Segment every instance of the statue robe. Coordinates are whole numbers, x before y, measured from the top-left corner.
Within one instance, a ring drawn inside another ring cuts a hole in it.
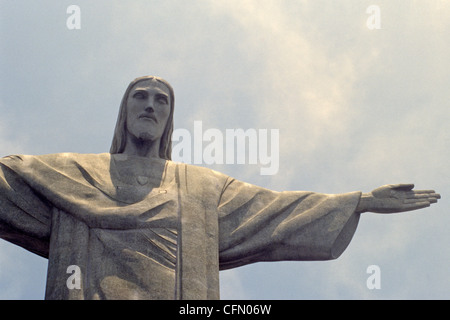
[[[0,159],[0,237],[39,255],[49,259],[46,293],[45,299],[219,299],[219,271],[261,261],[302,260],[320,260],[335,259],[345,250],[357,227],[359,214],[355,212],[361,193],[357,192],[335,195],[296,191],[277,192],[239,181],[228,176],[206,168],[157,159],[128,156],[121,154],[85,154],[64,153],[38,156],[11,156]]]

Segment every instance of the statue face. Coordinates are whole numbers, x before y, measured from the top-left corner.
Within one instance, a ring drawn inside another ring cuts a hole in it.
[[[150,79],[141,81],[134,85],[129,94],[127,100],[127,131],[136,138],[145,141],[154,141],[158,139],[163,135],[170,112],[170,91],[165,85],[155,80]]]

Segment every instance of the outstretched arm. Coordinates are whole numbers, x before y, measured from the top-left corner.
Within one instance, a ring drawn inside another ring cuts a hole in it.
[[[378,188],[369,193],[364,193],[361,198],[356,210],[359,213],[365,212],[384,213],[394,213],[415,210],[427,207],[436,202],[440,199],[440,195],[433,190],[413,190],[415,184],[394,184],[392,185],[385,185]]]
[[[28,183],[22,179],[20,175],[15,171],[11,169],[11,163],[17,164],[21,162],[20,157],[0,158],[0,238],[20,246],[43,257],[48,257],[52,208],[43,197],[40,197],[36,191],[32,189]]]
[[[277,192],[229,178],[223,191],[218,205],[219,227],[219,254],[220,266],[222,270],[260,261],[280,261],[325,260],[336,259],[345,249],[350,242],[358,223],[360,214],[354,214],[361,197],[361,192],[355,192],[340,194],[324,194],[312,192],[294,191]]]

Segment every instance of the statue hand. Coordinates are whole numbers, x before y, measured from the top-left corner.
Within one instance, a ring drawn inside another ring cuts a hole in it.
[[[357,212],[366,212],[366,211],[378,213],[392,213],[408,211],[424,208],[429,206],[433,203],[436,203],[441,196],[433,190],[411,190],[414,188],[414,184],[395,184],[393,185],[385,185],[377,188],[368,194],[363,194],[357,209]]]

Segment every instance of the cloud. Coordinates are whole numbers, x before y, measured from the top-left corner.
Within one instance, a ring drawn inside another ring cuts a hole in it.
[[[364,52],[354,51],[336,52],[328,49],[326,43],[312,39],[305,25],[314,19],[303,12],[303,4],[282,4],[273,1],[251,2],[228,1],[223,3],[216,3],[214,9],[232,18],[233,24],[239,26],[241,33],[241,50],[250,53],[254,64],[252,79],[246,88],[251,95],[251,104],[244,107],[251,110],[255,125],[267,128],[281,128],[281,159],[297,159],[297,166],[304,166],[313,161],[315,154],[320,147],[338,144],[345,147],[353,131],[352,124],[360,113],[350,104],[354,94],[353,86],[358,77],[357,71],[360,65],[371,65],[377,58],[376,54],[368,55]],[[293,16],[292,11],[296,12],[299,16]]]

